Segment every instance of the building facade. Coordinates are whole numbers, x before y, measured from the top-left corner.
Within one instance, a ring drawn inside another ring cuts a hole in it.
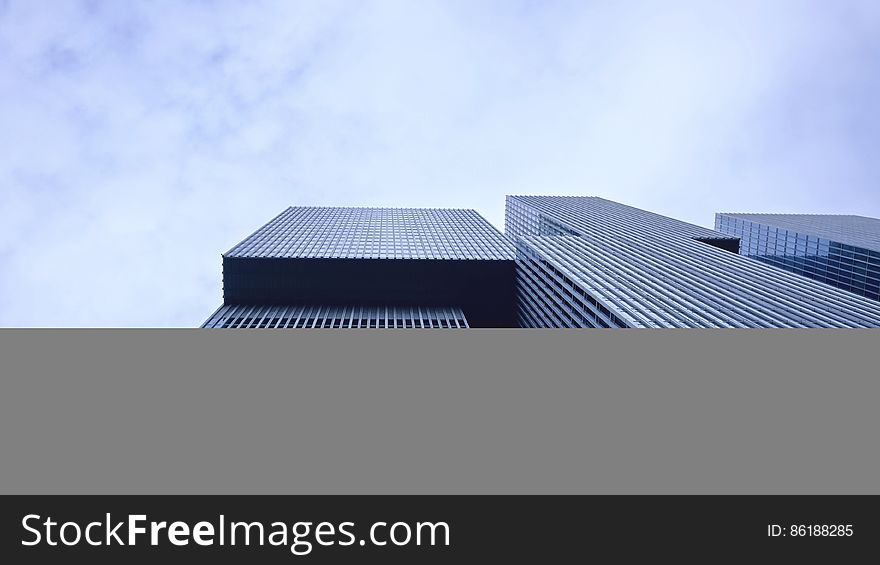
[[[856,295],[737,254],[739,238],[596,197],[507,196],[504,233],[515,242],[519,324],[524,327],[730,328],[880,327],[880,310],[877,303]]]
[[[514,259],[513,244],[475,211],[459,209],[422,209],[290,207],[222,256],[224,303],[202,326],[214,328],[334,328],[338,327],[407,328],[512,327],[515,323],[513,275]]]
[[[743,255],[880,302],[880,219],[849,215],[761,214],[717,213],[715,217],[715,229],[723,233],[740,238],[741,244],[739,252]]]
[[[706,228],[596,197],[548,196],[507,196],[504,235],[473,210],[299,207],[289,208],[223,255],[223,303],[202,326],[212,328],[462,328],[475,327],[578,328],[821,328],[880,327],[880,302],[739,254],[742,234]]]

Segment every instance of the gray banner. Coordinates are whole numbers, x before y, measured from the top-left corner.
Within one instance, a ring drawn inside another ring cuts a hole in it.
[[[530,494],[670,494],[675,493],[880,494],[879,330],[62,330],[0,330],[0,494],[383,494],[387,493]]]

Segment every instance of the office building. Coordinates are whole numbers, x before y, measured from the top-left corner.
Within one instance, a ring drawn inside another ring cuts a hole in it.
[[[721,232],[741,239],[739,252],[743,255],[880,302],[880,219],[849,215],[764,214],[718,213],[715,218],[715,229]]]
[[[526,327],[737,328],[880,327],[880,304],[737,254],[739,238],[596,197],[507,196],[504,234],[515,241],[519,325]]]
[[[290,207],[223,255],[224,303],[202,327],[247,328],[423,328],[510,327],[515,324],[514,261],[513,244],[475,211],[458,209],[421,209]]]
[[[706,228],[596,197],[546,196],[507,196],[504,235],[473,210],[298,207],[289,208],[223,255],[223,304],[202,326],[210,328],[449,328],[512,327],[541,328],[826,328],[880,327],[880,303],[739,254],[740,234]]]

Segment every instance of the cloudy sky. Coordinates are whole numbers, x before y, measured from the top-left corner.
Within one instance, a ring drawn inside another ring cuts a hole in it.
[[[0,0],[0,326],[197,326],[221,303],[220,255],[290,204],[475,208],[501,229],[505,193],[598,195],[711,227],[715,211],[851,213],[880,217],[880,1],[667,1],[635,2],[465,1],[135,2]]]

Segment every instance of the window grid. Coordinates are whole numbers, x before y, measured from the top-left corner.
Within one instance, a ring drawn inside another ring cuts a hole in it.
[[[513,258],[513,246],[508,240],[475,211],[462,209],[415,209],[312,207],[290,207],[264,226],[226,253],[226,257],[262,257],[356,259],[394,259],[509,260]]]
[[[716,217],[716,230],[741,238],[740,254],[796,274],[804,276],[880,302],[880,220],[855,216],[761,214],[734,214],[718,213]]]
[[[201,327],[206,328],[257,329],[342,329],[369,328],[426,329],[431,328],[454,329],[470,327],[461,308],[451,306],[339,305],[223,305]]]

